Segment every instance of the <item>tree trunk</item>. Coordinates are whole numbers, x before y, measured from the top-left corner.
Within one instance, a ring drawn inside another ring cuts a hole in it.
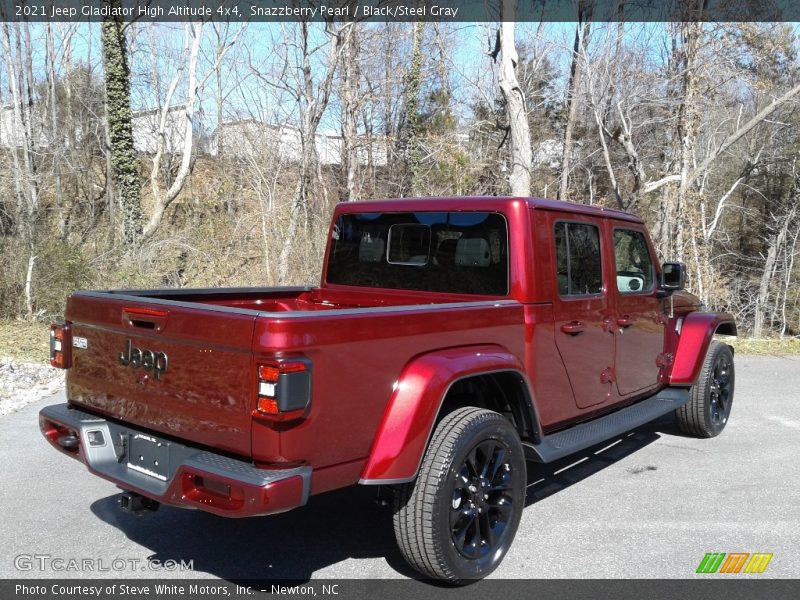
[[[582,63],[589,40],[592,8],[591,1],[588,6],[582,1],[579,6],[578,13],[578,22],[576,26],[567,100],[568,106],[568,112],[563,144],[560,185],[558,198],[563,200],[567,199],[569,176],[571,168],[571,156],[573,144],[573,133],[576,120],[580,88],[583,72]]]
[[[24,210],[20,205],[18,216],[24,238],[33,255],[39,214],[39,190],[37,156],[33,135],[32,116],[32,91],[30,75],[24,65],[22,46],[22,31],[18,22],[14,22],[14,43],[12,47],[11,25],[7,23],[3,24],[2,44],[7,56],[7,72],[13,107],[13,122],[12,126],[14,145],[21,141],[22,151],[22,160],[20,164],[16,149],[12,149],[13,161],[19,182],[15,181],[15,189],[20,199],[24,198]],[[28,28],[25,28],[26,46],[30,45]]]
[[[184,52],[187,56],[188,66],[188,78],[184,109],[183,125],[184,131],[182,154],[177,174],[167,190],[162,189],[159,179],[162,158],[165,152],[166,140],[165,133],[173,96],[181,75],[180,71],[172,81],[162,108],[158,133],[158,147],[152,162],[151,175],[151,186],[154,202],[153,211],[142,233],[143,239],[149,239],[160,226],[164,213],[181,191],[189,174],[192,160],[194,111],[197,88],[197,64],[203,27],[203,23],[186,24],[186,41]]]
[[[122,214],[124,238],[129,247],[137,245],[142,235],[142,214],[139,181],[139,163],[134,146],[130,100],[130,71],[124,21],[118,18],[109,18],[102,22],[102,40],[105,76],[107,125],[110,144],[111,162]],[[120,6],[119,0],[109,0],[110,6]]]
[[[14,170],[14,175],[13,179],[16,199],[16,213],[14,221],[17,229],[21,228],[24,218],[23,213],[29,202],[23,189],[23,182],[27,180],[27,171],[23,171],[23,167],[18,153],[15,148],[18,138],[25,135],[22,129],[22,121],[17,71],[11,48],[10,23],[3,23],[2,28],[2,42],[6,60],[6,71],[8,78],[8,85],[11,97],[12,111],[12,121],[6,132],[11,149],[10,153]],[[22,228],[26,233],[28,229]]]
[[[59,127],[57,104],[55,47],[52,27],[52,23],[46,23],[46,51],[48,67],[47,71],[48,77],[49,104],[50,114],[50,140],[52,155],[52,166],[54,181],[56,206],[58,213],[58,223],[59,235],[62,240],[67,237],[67,222],[65,214],[64,199],[61,172],[61,164],[63,148],[62,137],[62,131]]]
[[[30,255],[27,269],[24,290],[26,306],[26,316],[29,320],[33,318],[34,314],[33,307],[32,290],[32,286],[34,265],[37,257],[33,255]]]
[[[343,38],[348,34],[347,29],[354,26],[353,22],[343,24],[337,31],[330,22],[326,30],[331,39],[325,74],[316,86],[312,70],[311,53],[308,23],[301,20],[300,25],[302,60],[303,89],[300,93],[301,128],[300,139],[302,149],[300,162],[298,183],[290,210],[289,221],[283,246],[278,261],[278,280],[281,285],[285,284],[289,276],[290,262],[301,220],[308,222],[309,201],[315,181],[315,177],[319,177],[318,164],[318,154],[316,148],[316,133],[320,122],[329,102],[335,73],[341,57]]]
[[[527,197],[531,195],[531,174],[532,154],[529,128],[525,105],[525,99],[516,76],[516,67],[519,60],[515,45],[515,16],[516,11],[515,0],[503,0],[503,20],[500,37],[501,67],[499,86],[506,105],[509,124],[511,144],[511,171],[509,177],[511,192],[514,196]]]
[[[419,110],[419,96],[421,84],[423,59],[422,48],[424,24],[420,22],[413,22],[411,62],[406,80],[405,99],[405,111],[406,115],[405,132],[406,143],[405,156],[408,194],[413,197],[419,195],[420,187],[419,177],[422,158],[421,153],[421,126]]]
[[[354,26],[348,29],[345,35],[344,44],[345,59],[343,63],[342,86],[342,152],[341,161],[345,187],[344,194],[340,197],[345,201],[355,201],[359,198],[358,183],[359,157],[358,152],[357,124],[359,107],[359,84],[360,74],[358,66],[360,52],[358,36],[358,28]]]
[[[754,314],[753,338],[759,338],[763,337],[763,327],[769,298],[770,284],[775,274],[779,252],[784,247],[789,229],[793,223],[798,210],[798,194],[800,190],[796,182],[792,200],[793,204],[786,215],[781,218],[782,224],[775,235],[771,238],[763,271],[761,277]]]

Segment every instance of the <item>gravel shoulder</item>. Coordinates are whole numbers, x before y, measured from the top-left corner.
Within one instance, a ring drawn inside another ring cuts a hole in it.
[[[0,415],[4,415],[14,412],[43,397],[52,395],[59,391],[64,386],[64,373],[50,366],[37,363],[19,361],[9,357],[2,357],[0,361]]]

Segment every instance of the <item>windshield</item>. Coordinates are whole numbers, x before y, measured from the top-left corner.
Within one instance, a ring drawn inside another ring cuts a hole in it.
[[[449,212],[379,213],[346,214],[338,218],[333,229],[327,272],[327,283],[356,286],[481,295],[506,295],[508,291],[508,266],[507,225],[503,216],[495,212]]]

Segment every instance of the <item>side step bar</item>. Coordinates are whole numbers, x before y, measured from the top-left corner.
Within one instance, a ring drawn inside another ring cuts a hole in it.
[[[677,409],[690,400],[689,388],[670,387],[659,391],[655,395],[612,413],[549,435],[544,436],[540,444],[524,444],[526,459],[546,464],[602,442],[640,426]]]

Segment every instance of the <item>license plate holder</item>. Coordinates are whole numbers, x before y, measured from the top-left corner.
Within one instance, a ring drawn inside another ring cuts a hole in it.
[[[169,443],[145,434],[129,434],[129,448],[127,465],[129,469],[139,472],[162,481],[166,481],[170,472],[169,455]]]

